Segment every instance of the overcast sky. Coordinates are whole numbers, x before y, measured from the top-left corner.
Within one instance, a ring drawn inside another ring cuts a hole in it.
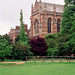
[[[20,9],[23,9],[23,20],[25,24],[28,24],[28,29],[30,26],[30,22],[31,8],[32,2],[34,4],[36,0],[4,0],[0,0],[0,35],[3,35],[9,32],[12,26],[12,28],[15,28],[16,25],[20,25],[20,20],[19,22],[20,16]],[[51,3],[62,4],[63,5],[64,4],[64,0],[42,0],[42,2],[47,2]],[[38,1],[40,0],[37,0]]]

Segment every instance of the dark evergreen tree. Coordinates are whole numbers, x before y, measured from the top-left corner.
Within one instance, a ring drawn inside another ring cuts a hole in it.
[[[62,21],[61,26],[61,34],[68,37],[66,43],[65,41],[65,46],[66,48],[69,47],[67,48],[71,50],[71,53],[74,52],[75,48],[75,0],[65,0],[65,5],[64,10],[65,8]]]
[[[21,15],[20,20],[20,41],[22,42],[23,40],[23,42],[27,41],[27,38],[25,32],[23,21],[23,19],[22,8],[20,14]]]

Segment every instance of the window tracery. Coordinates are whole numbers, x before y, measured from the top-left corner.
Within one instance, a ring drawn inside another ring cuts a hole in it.
[[[60,32],[60,19],[58,19],[57,22],[57,32]]]
[[[48,27],[48,33],[51,33],[51,18],[48,19],[48,22],[47,27],[48,25],[47,29]]]
[[[34,33],[37,34],[39,33],[39,21],[36,19],[34,23]]]

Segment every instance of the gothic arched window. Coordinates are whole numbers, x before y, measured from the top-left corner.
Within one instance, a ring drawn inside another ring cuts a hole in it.
[[[50,19],[49,17],[47,26],[48,32],[49,33],[51,33],[51,18]]]
[[[37,34],[39,33],[39,21],[36,19],[34,23],[34,33]]]
[[[60,19],[58,19],[57,22],[57,32],[60,32]]]

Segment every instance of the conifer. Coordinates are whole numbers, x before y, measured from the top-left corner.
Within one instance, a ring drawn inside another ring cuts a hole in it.
[[[25,42],[27,39],[25,32],[23,21],[23,17],[22,8],[20,14],[21,15],[20,20],[20,42],[23,42],[21,41]]]

